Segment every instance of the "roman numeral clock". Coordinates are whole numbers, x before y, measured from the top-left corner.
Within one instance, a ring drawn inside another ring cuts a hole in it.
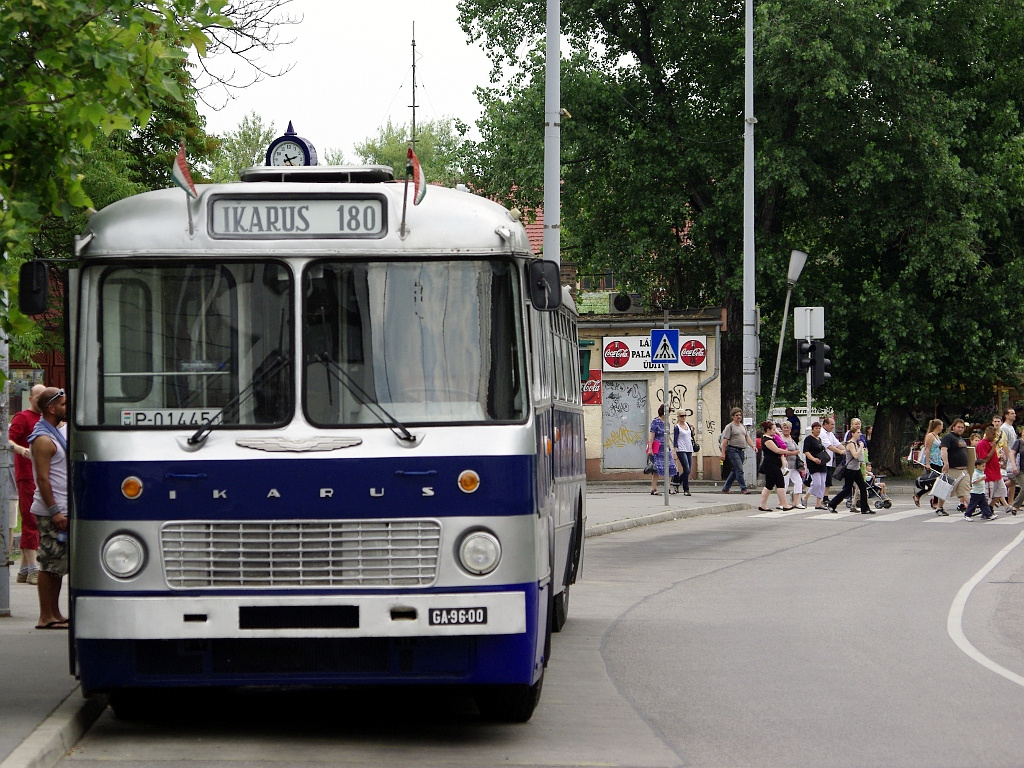
[[[297,135],[290,120],[285,133],[272,141],[269,146],[266,153],[266,166],[317,166],[317,153],[315,147],[306,139]]]

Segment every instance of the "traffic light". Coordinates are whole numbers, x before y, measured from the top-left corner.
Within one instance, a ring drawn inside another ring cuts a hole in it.
[[[813,369],[815,362],[815,343],[808,341],[800,341],[798,349],[798,370],[802,372],[808,369]]]
[[[828,356],[832,353],[830,346],[821,342],[813,344],[813,355],[814,363],[811,369],[812,382],[812,386],[817,387],[825,384],[832,379],[832,375],[826,369],[831,365],[831,361]]]

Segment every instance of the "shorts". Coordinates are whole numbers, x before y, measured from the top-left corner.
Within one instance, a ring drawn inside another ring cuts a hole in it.
[[[53,523],[50,517],[40,516],[35,516],[39,531],[39,545],[37,555],[38,570],[64,577],[68,571],[68,542],[61,543],[56,540],[56,536],[59,531]]]
[[[826,467],[825,478],[825,487],[827,488],[833,486],[833,480],[834,466],[830,465]]]
[[[781,489],[785,489],[785,480],[780,467],[769,466],[771,467],[763,467],[765,480],[764,487],[769,490],[773,490],[777,488]]]
[[[37,550],[39,543],[39,534],[35,515],[30,513],[35,487],[33,480],[18,479],[17,484],[20,514],[22,525],[20,548],[26,550]]]
[[[948,474],[954,486],[949,498],[958,497],[962,497],[966,498],[970,496],[971,488],[971,474],[965,469],[951,469]]]
[[[1007,491],[1005,483],[1001,478],[1000,480],[990,481],[986,481],[986,488],[990,499],[991,498],[1007,498]]]

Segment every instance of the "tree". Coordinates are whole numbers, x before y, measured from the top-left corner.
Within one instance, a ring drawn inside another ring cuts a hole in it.
[[[415,151],[428,182],[436,182],[449,187],[465,180],[465,143],[463,138],[469,127],[457,119],[436,120],[417,124]],[[406,123],[395,125],[389,119],[376,138],[368,138],[354,148],[362,163],[392,166],[397,178],[404,177],[407,159],[407,151],[411,136],[411,124]]]
[[[267,148],[270,143],[276,136],[274,126],[265,124],[261,116],[254,112],[250,112],[242,120],[234,131],[230,131],[220,138],[218,148],[210,173],[210,180],[215,183],[238,181],[242,170],[257,165],[263,165]]]
[[[874,461],[889,472],[897,467],[905,418],[917,408],[985,401],[994,382],[1022,369],[1021,346],[1012,328],[1013,287],[1024,277],[1021,218],[1024,184],[1020,106],[1024,101],[1024,54],[1010,43],[1023,32],[1020,2],[945,0],[874,0],[842,5],[827,0],[760,0],[756,6],[755,47],[757,287],[764,339],[777,338],[789,251],[796,246],[812,255],[794,295],[794,304],[825,304],[828,339],[834,350],[832,403],[850,410],[877,402]],[[733,1],[623,3],[562,0],[563,28],[573,48],[563,64],[563,104],[573,116],[563,123],[563,242],[588,269],[614,269],[632,289],[661,289],[671,305],[724,303],[732,330],[725,342],[724,405],[739,395],[742,257],[743,8]],[[505,0],[464,0],[460,7],[464,29],[488,47],[496,64],[525,62],[504,87],[487,89],[472,175],[491,195],[514,194],[525,207],[540,205],[543,82],[541,66],[543,3]],[[802,389],[795,372],[784,371],[781,394]],[[962,300],[984,295],[984,309],[963,311]],[[773,365],[761,366],[769,387]]]

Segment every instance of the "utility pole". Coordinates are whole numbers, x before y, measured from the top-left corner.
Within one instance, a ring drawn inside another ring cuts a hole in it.
[[[752,430],[756,430],[756,395],[758,376],[758,353],[757,322],[755,298],[754,186],[754,128],[755,124],[753,94],[753,0],[745,0],[745,88],[744,171],[743,303],[743,343],[742,374],[743,379],[742,400],[743,420]],[[755,477],[755,459],[752,455],[745,461],[744,472],[746,477]]]
[[[560,0],[547,0],[546,11],[545,111],[544,140],[544,192],[543,197],[544,213],[543,236],[543,258],[560,264],[560,124],[561,117],[560,96]]]

